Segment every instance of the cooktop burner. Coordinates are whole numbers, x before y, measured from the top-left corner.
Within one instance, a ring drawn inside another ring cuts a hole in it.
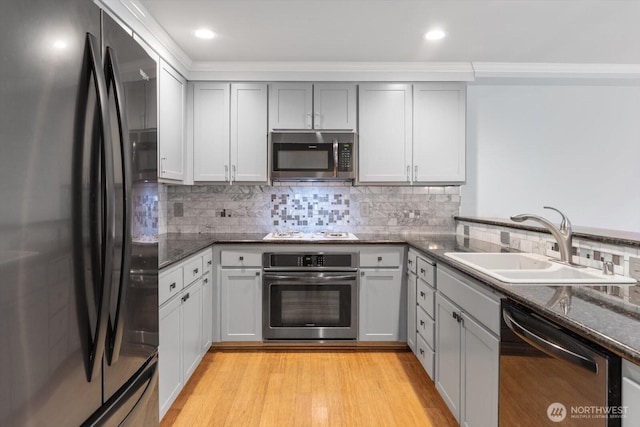
[[[353,233],[347,232],[326,231],[318,232],[310,232],[308,233],[300,231],[280,231],[267,234],[262,240],[293,240],[308,241],[331,240],[359,240]]]

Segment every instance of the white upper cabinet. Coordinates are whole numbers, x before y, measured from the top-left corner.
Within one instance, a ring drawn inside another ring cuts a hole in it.
[[[194,154],[193,159],[194,165],[193,169],[194,181],[229,181],[230,130],[229,126],[230,116],[230,85],[226,83],[215,83],[203,82],[194,84],[194,117],[193,146]]]
[[[275,83],[270,86],[269,114],[270,122],[270,129],[312,129],[313,87],[311,83]]]
[[[233,181],[254,182],[262,182],[267,181],[267,172],[268,164],[267,155],[268,151],[267,106],[267,84],[231,84],[231,168]]]
[[[267,84],[239,84],[198,82],[193,84],[193,179],[197,182],[267,182],[267,157],[268,150],[267,129]]]
[[[186,94],[186,80],[177,72],[161,59],[159,66],[159,115],[158,138],[158,153],[159,161],[158,176],[162,179],[178,181],[183,181],[185,176],[185,116]]]
[[[351,130],[356,130],[356,83],[275,83],[270,86],[269,114],[271,130],[285,129],[308,130],[312,129]]]
[[[465,181],[465,132],[466,98],[464,85],[455,83],[425,83],[413,85],[413,182],[428,183],[439,182],[460,183]]]
[[[356,130],[356,85],[347,83],[342,84],[330,83],[318,83],[313,85],[313,103],[314,107],[313,124],[313,129],[329,129],[352,130]]]
[[[359,89],[359,182],[411,182],[412,124],[412,88],[410,84],[360,84]]]

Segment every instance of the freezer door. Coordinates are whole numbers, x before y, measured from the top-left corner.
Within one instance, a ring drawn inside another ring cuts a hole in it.
[[[72,210],[72,177],[75,141],[95,153],[104,134],[97,105],[96,69],[100,70],[100,12],[93,2],[82,0],[32,0],[28,2],[2,1],[0,10],[0,225],[0,426],[43,425],[79,425],[101,405],[102,382],[101,371],[101,354],[96,342],[101,284],[99,280],[100,253],[96,252],[96,264],[85,263],[80,282],[75,274],[80,261],[74,252]],[[94,36],[96,58],[91,59],[87,47],[87,32]],[[83,171],[88,180],[78,186],[89,194],[89,162],[85,162]],[[86,223],[79,247],[83,253],[90,231]],[[86,109],[75,114],[79,99],[86,99]],[[97,365],[92,374],[91,364],[97,360]]]
[[[157,188],[155,160],[156,92],[156,64],[138,43],[103,11],[103,35],[105,71],[109,95],[109,105],[115,178],[116,230],[113,258],[111,305],[109,311],[105,371],[105,400],[111,398],[140,368],[157,349],[158,341],[158,329],[157,220],[148,217],[149,213],[157,212]],[[148,175],[140,174],[140,163],[136,160],[140,149],[148,150],[153,149],[154,163],[144,163],[145,170],[154,169]],[[141,133],[145,135],[144,145],[140,140]]]

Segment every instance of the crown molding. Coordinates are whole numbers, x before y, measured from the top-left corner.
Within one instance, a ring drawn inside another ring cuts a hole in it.
[[[513,63],[473,62],[474,73],[476,80],[500,78],[501,79],[617,79],[640,79],[640,64],[584,64],[562,63]]]
[[[467,62],[436,63],[418,62],[194,62],[189,73],[189,80],[269,81],[381,81],[472,81],[474,77],[473,67]]]
[[[185,77],[189,74],[193,61],[180,47],[154,18],[148,10],[137,0],[94,0],[94,2],[114,15],[150,46],[158,55]]]

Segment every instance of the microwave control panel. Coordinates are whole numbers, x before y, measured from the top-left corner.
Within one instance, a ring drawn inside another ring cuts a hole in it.
[[[353,169],[352,161],[353,163],[352,154],[352,150],[353,144],[349,143],[340,143],[338,146],[338,171],[344,171],[346,172],[354,170]]]

